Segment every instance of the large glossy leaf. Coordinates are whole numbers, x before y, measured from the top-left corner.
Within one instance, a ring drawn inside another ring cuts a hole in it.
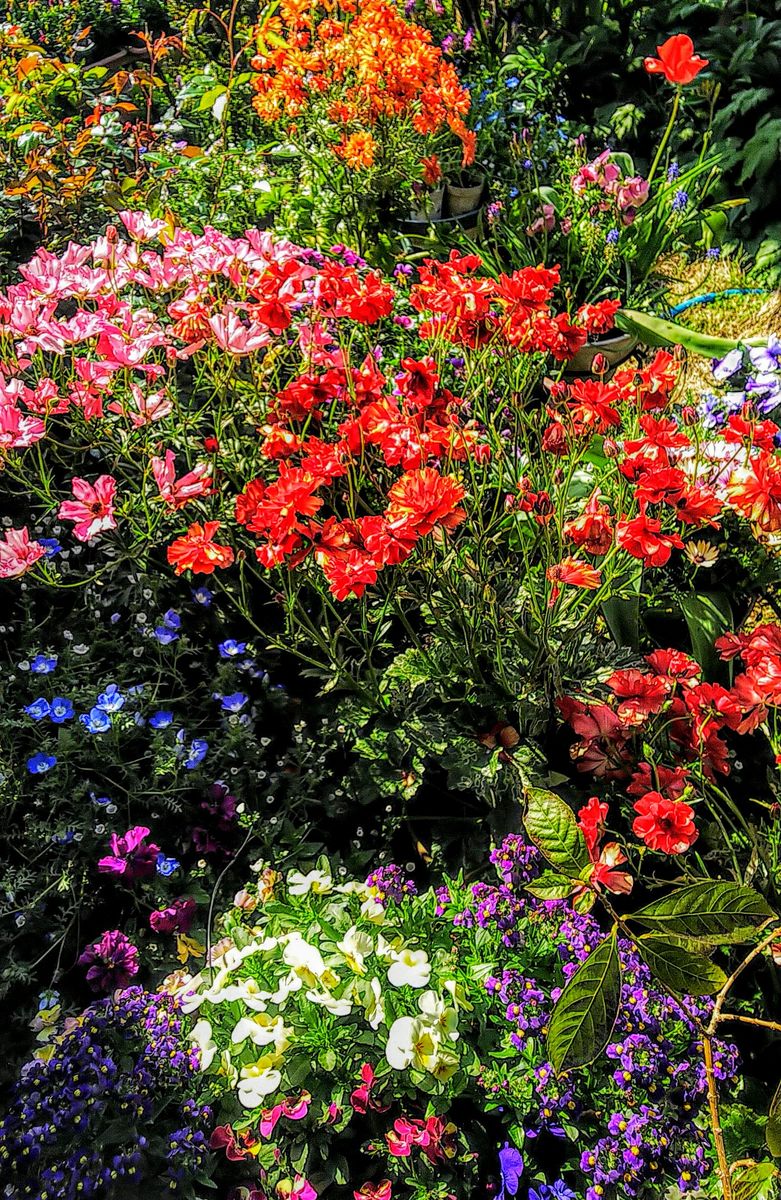
[[[615,930],[600,943],[569,980],[552,1012],[547,1037],[547,1048],[549,1060],[557,1072],[583,1066],[592,1061],[607,1046],[617,1015],[621,990],[621,972]]]
[[[562,899],[568,897],[577,885],[570,877],[553,871],[544,871],[524,888],[538,899],[549,900]]]
[[[780,1083],[770,1104],[766,1129],[766,1143],[773,1157],[781,1157],[781,1085]]]
[[[654,901],[628,918],[655,932],[663,932],[682,938],[690,938],[716,945],[726,942],[746,940],[753,928],[774,915],[764,898],[752,889],[729,882],[704,881],[677,889],[661,899]]]
[[[746,339],[723,338],[698,332],[676,322],[630,309],[621,309],[616,315],[616,325],[625,331],[634,334],[648,346],[667,347],[680,344],[691,353],[707,357],[721,358],[731,350],[742,344],[753,345],[763,344],[767,340],[762,338]]]
[[[726,974],[708,958],[693,951],[681,943],[671,938],[645,934],[636,944],[641,955],[655,977],[677,994],[708,995],[716,993],[726,981]]]
[[[589,864],[588,850],[574,814],[567,804],[555,793],[547,789],[530,787],[526,791],[527,806],[524,818],[524,823],[528,836],[552,866],[559,872],[571,878],[580,878]]]
[[[708,680],[729,684],[730,667],[721,659],[715,647],[716,639],[734,628],[734,617],[728,596],[723,592],[701,592],[680,597],[680,606],[686,620],[692,645],[693,656],[702,667]]]

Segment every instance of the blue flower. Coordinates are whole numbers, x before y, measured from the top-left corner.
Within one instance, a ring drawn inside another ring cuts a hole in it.
[[[179,639],[179,634],[170,629],[163,626],[154,628],[153,635],[161,645],[167,645]]]
[[[169,726],[173,721],[173,712],[165,710],[160,710],[149,717],[149,725],[154,729],[163,729]]]
[[[195,738],[192,742],[187,756],[183,764],[186,769],[191,770],[199,766],[204,759],[209,749],[208,743],[204,740]]]
[[[528,1200],[578,1200],[575,1194],[562,1180],[558,1180],[553,1184],[542,1183],[538,1188],[533,1188],[529,1190]]]
[[[248,696],[242,693],[238,692],[233,694],[221,697],[221,706],[222,710],[232,713],[237,713],[241,711],[248,702]]]
[[[52,721],[56,724],[60,724],[74,717],[74,708],[72,702],[67,698],[59,696],[55,696],[51,702],[49,715]]]
[[[105,691],[97,697],[96,707],[107,713],[117,712],[121,710],[125,703],[125,697],[120,693],[117,684],[111,683],[106,687]]]
[[[30,671],[36,674],[48,674],[54,671],[58,662],[58,655],[49,655],[39,654],[34,657],[30,664]]]
[[[24,708],[24,712],[34,720],[39,721],[50,715],[50,706],[47,700],[42,697],[40,697]]]
[[[205,607],[209,607],[212,604],[213,594],[206,586],[200,586],[193,589],[192,592],[193,599],[198,603]]]
[[[163,616],[162,622],[165,627],[172,630],[179,630],[181,626],[181,619],[178,613],[174,609],[169,609]]]
[[[227,659],[237,657],[243,654],[246,649],[246,643],[240,642],[233,639],[228,639],[218,645],[218,650],[221,657]]]
[[[686,207],[688,203],[688,194],[685,190],[679,189],[676,192],[672,202],[672,211],[683,211]]]
[[[753,366],[759,373],[770,373],[781,371],[781,340],[771,334],[766,347],[751,348],[748,353]]]
[[[508,76],[505,81],[505,85],[507,88],[514,89],[518,87],[520,82],[519,78],[516,76]]]
[[[722,382],[734,375],[743,366],[743,351],[737,348],[730,351],[720,360],[716,359],[712,360],[712,372],[714,377],[718,382]]]
[[[46,549],[46,557],[49,558],[53,557],[62,551],[62,547],[56,538],[39,538],[34,539]]]
[[[27,768],[29,773],[33,775],[45,774],[55,766],[58,760],[55,755],[48,755],[39,753],[27,759]]]
[[[105,732],[111,728],[111,720],[108,714],[101,708],[97,707],[93,707],[89,713],[81,714],[79,719],[85,726],[88,732],[94,734]]]
[[[672,161],[669,166],[667,172],[667,179],[671,182],[678,178],[680,174],[680,169],[677,161]]]
[[[156,864],[156,870],[159,875],[165,877],[169,877],[180,867],[180,863],[175,859],[160,852],[157,857]]]
[[[517,1196],[520,1185],[520,1179],[523,1172],[523,1159],[519,1151],[505,1142],[504,1148],[499,1151],[499,1166],[502,1184],[497,1200],[506,1200],[507,1196]]]
[[[103,796],[99,797],[92,793],[90,793],[90,798],[93,803],[101,807],[106,807],[112,804],[111,798]]]
[[[609,230],[606,236],[606,242],[609,244],[615,244],[619,241],[620,235],[618,228],[614,228]]]

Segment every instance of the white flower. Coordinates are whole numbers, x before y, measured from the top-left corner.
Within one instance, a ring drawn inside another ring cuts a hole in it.
[[[338,977],[331,969],[327,968],[319,949],[304,940],[300,934],[296,933],[290,936],[284,947],[282,956],[283,960],[302,981],[308,987],[313,988],[319,982],[328,987],[333,987],[339,981]]]
[[[439,1036],[454,1041],[458,1040],[459,1036],[457,1029],[457,1014],[455,1009],[447,1007],[443,1000],[438,997],[434,991],[428,990],[420,996],[418,1003],[422,1013],[436,1029]]]
[[[276,1069],[277,1055],[269,1054],[249,1065],[242,1068],[238,1085],[238,1097],[241,1104],[248,1109],[254,1109],[264,1102],[265,1097],[276,1091],[280,1086],[282,1077],[280,1071]]]
[[[212,1038],[212,1028],[210,1022],[205,1019],[200,1019],[190,1032],[189,1038],[199,1049],[200,1070],[204,1071],[208,1070],[219,1048]]]
[[[356,974],[364,975],[366,971],[365,960],[373,951],[373,939],[366,933],[358,930],[356,926],[352,926],[337,945],[337,949],[343,954],[352,971]]]
[[[366,1018],[371,1028],[375,1030],[385,1021],[385,1010],[380,981],[377,977],[373,977],[369,983],[366,996],[364,1002]]]
[[[306,998],[312,1002],[320,1005],[336,1016],[345,1016],[351,1013],[353,1006],[349,999],[345,997],[337,998],[327,991],[321,992],[311,990],[306,993]]]
[[[369,895],[362,903],[360,911],[361,916],[376,924],[384,922],[386,918],[386,909],[373,895]]]
[[[244,1042],[248,1039],[254,1044],[260,1046],[275,1044],[277,1052],[281,1052],[287,1045],[287,1035],[289,1031],[285,1027],[281,1017],[272,1017],[264,1012],[259,1012],[255,1017],[244,1017],[239,1020],[232,1031],[231,1038],[232,1043]]]
[[[317,894],[325,894],[333,889],[333,880],[327,873],[319,870],[313,870],[305,875],[297,871],[290,872],[287,877],[287,887],[289,895],[302,895],[311,891]]]
[[[473,1011],[474,1007],[467,998],[465,990],[463,986],[454,980],[447,980],[442,983],[444,990],[450,993],[455,1009],[467,1012]]]
[[[386,1047],[386,1058],[391,1067],[397,1070],[403,1070],[411,1066],[420,1069],[430,1071],[436,1061],[439,1048],[439,1040],[434,1029],[426,1019],[422,1017],[401,1017],[394,1021],[389,1031]]]
[[[388,980],[395,987],[409,986],[415,988],[425,987],[429,981],[431,973],[431,969],[426,952],[422,950],[413,950],[406,948],[399,951],[394,951],[392,955],[392,964],[388,972]]]

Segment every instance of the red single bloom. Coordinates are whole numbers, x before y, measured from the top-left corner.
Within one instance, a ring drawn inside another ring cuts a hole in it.
[[[651,74],[662,73],[668,82],[678,85],[686,85],[692,82],[702,69],[708,66],[708,61],[694,54],[694,47],[691,38],[684,34],[676,34],[667,39],[662,45],[657,47],[659,58],[647,57],[644,61],[645,70]]]
[[[425,467],[420,470],[407,472],[390,489],[388,495],[389,502],[385,514],[391,530],[397,536],[414,532],[421,537],[425,536],[438,526],[447,529],[452,529],[464,520],[466,514],[459,504],[465,493],[463,486],[455,476],[442,476],[434,467]]]
[[[634,557],[641,559],[646,567],[655,567],[664,566],[669,560],[673,548],[681,548],[684,544],[678,534],[666,535],[662,533],[661,522],[642,513],[635,518],[618,522],[616,528],[616,544]]]
[[[617,712],[622,722],[629,725],[640,725],[651,715],[660,712],[666,701],[670,690],[665,679],[631,668],[614,672],[607,682],[607,686],[619,700]]]
[[[559,562],[549,567],[546,572],[546,577],[553,585],[551,592],[550,603],[554,604],[560,592],[560,584],[566,584],[593,590],[600,587],[602,580],[601,572],[584,561],[573,557],[566,557]]]
[[[186,535],[177,539],[168,547],[167,556],[169,564],[173,565],[176,574],[181,575],[187,568],[195,573],[212,574],[217,567],[224,568],[230,566],[234,558],[234,553],[231,547],[214,543],[213,538],[220,526],[220,521],[207,521],[202,525],[196,522],[190,526]]]
[[[689,805],[682,801],[669,800],[658,792],[651,791],[637,801],[633,808],[639,815],[633,822],[633,832],[644,841],[650,849],[668,854],[680,854],[689,848],[697,839],[698,833],[693,821],[694,811]]]

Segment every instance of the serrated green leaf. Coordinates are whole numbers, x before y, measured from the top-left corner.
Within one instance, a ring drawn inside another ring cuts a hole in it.
[[[621,990],[621,973],[615,928],[594,950],[567,983],[551,1015],[547,1038],[548,1058],[557,1072],[587,1065],[604,1049],[608,1042],[617,1016]]]
[[[580,877],[590,863],[586,844],[573,812],[563,800],[553,792],[546,789],[530,787],[526,789],[527,806],[524,818],[524,826],[529,837],[552,866],[565,875],[576,879]]]
[[[771,1101],[766,1128],[766,1143],[773,1157],[781,1157],[781,1083],[780,1083]]]
[[[526,885],[524,889],[539,899],[548,900],[563,899],[570,895],[576,885],[570,877],[551,871],[545,871],[530,883]]]
[[[715,994],[726,981],[726,976],[720,968],[704,955],[698,954],[674,939],[645,934],[637,943],[637,949],[653,974],[676,994],[703,995]]]
[[[683,887],[652,903],[627,918],[649,929],[716,945],[727,942],[748,940],[752,929],[774,915],[762,896],[752,889],[728,882],[704,881]]]

